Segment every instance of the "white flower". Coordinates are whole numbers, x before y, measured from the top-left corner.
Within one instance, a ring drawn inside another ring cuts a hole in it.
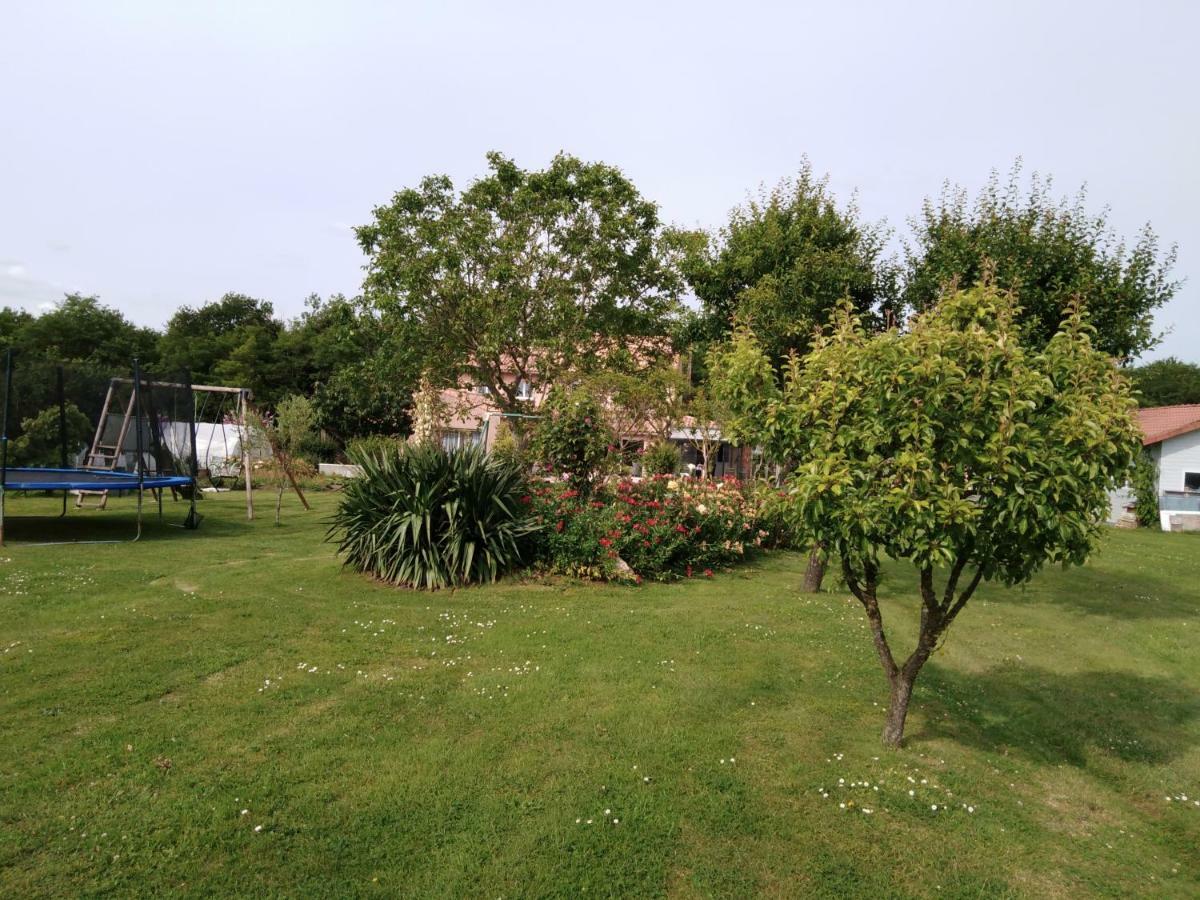
[[[255,826],[254,831],[257,833],[262,831],[263,827],[262,825],[259,825]]]
[[[933,811],[937,811],[938,809],[938,805],[936,804],[932,804],[931,806],[931,810]]]
[[[249,811],[248,809],[242,809],[240,815],[244,816],[248,815]]]

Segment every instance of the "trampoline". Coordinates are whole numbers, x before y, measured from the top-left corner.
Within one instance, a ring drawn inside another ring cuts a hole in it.
[[[156,380],[146,375],[135,358],[127,371],[112,371],[91,362],[60,362],[34,353],[19,353],[10,346],[4,356],[3,398],[0,407],[0,544],[5,543],[7,520],[41,520],[47,527],[56,520],[66,523],[51,538],[79,532],[80,525],[98,539],[112,533],[111,525],[123,520],[121,504],[109,511],[108,498],[132,495],[136,500],[123,508],[137,517],[130,541],[142,538],[144,497],[148,491],[162,521],[164,494],[188,504],[182,528],[196,529],[201,518],[196,509],[195,399],[187,371],[175,380]],[[61,511],[52,516],[40,496],[61,494]],[[41,543],[113,543],[111,539],[37,540]],[[68,496],[74,494],[74,511],[68,509]],[[19,501],[18,506],[8,510],[8,500]]]
[[[194,481],[191,477],[179,475],[140,476],[133,472],[100,471],[77,468],[22,468],[5,469],[3,490],[52,491],[127,491],[164,489],[190,487]]]

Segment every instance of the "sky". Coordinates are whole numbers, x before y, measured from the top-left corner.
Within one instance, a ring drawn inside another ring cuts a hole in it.
[[[364,263],[350,227],[368,222],[373,208],[429,173],[446,173],[462,186],[485,171],[485,152],[498,149],[528,169],[544,166],[558,151],[619,166],[672,224],[715,229],[750,192],[797,171],[804,157],[870,220],[886,220],[901,241],[909,218],[948,180],[975,192],[994,168],[1006,172],[1019,156],[1026,171],[1050,174],[1063,195],[1087,185],[1090,209],[1109,207],[1112,226],[1132,240],[1146,221],[1179,252],[1175,275],[1186,283],[1156,321],[1168,335],[1148,359],[1172,355],[1200,363],[1200,53],[1200,4],[1189,2],[802,3],[704,2],[503,3],[237,2],[0,2],[0,303],[38,310],[72,290],[96,295],[140,324],[160,326],[180,304],[198,305],[232,290],[269,300],[281,316],[297,315],[309,294],[358,293]]]

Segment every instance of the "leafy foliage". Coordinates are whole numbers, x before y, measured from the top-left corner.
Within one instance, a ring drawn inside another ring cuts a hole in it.
[[[493,581],[528,558],[527,540],[536,527],[521,500],[527,490],[520,471],[488,456],[476,447],[449,452],[427,444],[379,448],[351,457],[363,470],[363,475],[348,482],[330,530],[347,565],[392,584],[431,590]]]
[[[497,429],[497,433],[491,448],[491,454],[496,458],[522,471],[528,470],[529,466],[526,451],[514,429],[509,425],[507,420],[500,419]]]
[[[704,481],[661,477],[635,482],[626,480],[598,488],[590,499],[561,484],[546,483],[532,491],[532,511],[541,525],[538,558],[550,571],[607,580],[666,580],[712,574],[713,567],[736,564],[758,547],[776,545],[776,537],[760,526],[760,511],[755,492],[735,480]]]
[[[1158,468],[1156,463],[1145,448],[1136,457],[1129,481],[1134,495],[1134,512],[1140,526],[1157,528],[1160,526],[1159,487]]]
[[[1127,382],[1104,353],[1093,348],[1091,330],[1076,307],[1042,352],[1028,350],[1020,339],[1015,301],[989,285],[951,295],[909,324],[909,329],[871,337],[851,309],[843,312],[806,358],[791,362],[781,392],[750,411],[766,416],[761,430],[798,462],[788,484],[797,519],[807,534],[841,558],[845,580],[867,610],[879,657],[894,691],[885,742],[899,743],[913,679],[982,579],[1017,585],[1048,563],[1081,564],[1093,549],[1108,505],[1107,490],[1124,483],[1140,443]],[[883,558],[911,560],[919,575],[923,601],[919,645],[902,665],[897,663],[884,636],[876,592]],[[945,573],[944,594],[935,589],[936,573]]]
[[[705,341],[721,341],[736,324],[752,329],[775,369],[780,369],[789,353],[806,351],[815,330],[825,325],[839,304],[848,300],[867,321],[886,316],[895,299],[895,272],[882,255],[888,234],[882,226],[861,223],[856,205],[840,206],[830,191],[827,178],[817,177],[806,160],[798,174],[732,211],[729,223],[707,243],[694,248],[687,258],[687,277],[705,312],[698,328]]]
[[[58,467],[62,464],[62,442],[63,432],[60,426],[60,407],[56,404],[44,409],[33,417],[22,420],[20,436],[14,439],[10,446],[9,464],[17,466]],[[73,403],[67,402],[65,406],[65,429],[67,464],[71,466],[75,454],[87,446],[93,436],[94,429],[88,417]]]
[[[602,400],[601,411],[610,431],[617,435],[651,433],[665,439],[681,412],[682,400],[689,387],[688,379],[671,360],[656,359],[645,365],[614,365],[585,379],[582,385]]]
[[[272,403],[279,398],[274,389],[278,380],[277,371],[286,361],[281,358],[277,342],[283,327],[274,317],[272,303],[236,293],[227,293],[220,300],[195,307],[183,306],[168,321],[160,346],[164,365],[175,370],[189,368],[194,383],[225,384],[250,388],[260,403]]]
[[[552,386],[565,371],[603,366],[608,351],[632,335],[659,336],[676,308],[680,287],[673,246],[661,226],[655,205],[641,197],[632,183],[616,168],[559,154],[544,171],[525,171],[499,153],[488,154],[489,174],[458,193],[447,176],[427,176],[418,187],[399,191],[389,205],[375,208],[373,222],[357,229],[358,241],[369,258],[364,290],[387,324],[404,333],[403,348],[436,384],[456,384],[461,377],[490,389],[493,399],[505,413],[523,410],[519,381]]]
[[[133,358],[138,358],[144,367],[150,367],[157,359],[157,336],[152,330],[135,326],[118,310],[101,304],[97,297],[70,293],[52,309],[34,318],[20,317],[7,323],[13,328],[12,343],[33,355],[40,355],[58,362],[77,362],[115,370],[125,375],[131,371]]]
[[[1095,346],[1112,357],[1123,359],[1136,356],[1159,342],[1153,330],[1153,314],[1175,294],[1180,284],[1168,276],[1176,258],[1173,246],[1161,255],[1157,237],[1147,224],[1131,248],[1113,234],[1105,213],[1088,214],[1083,190],[1072,200],[1053,198],[1051,181],[1034,176],[1029,190],[1024,193],[1018,163],[1004,185],[996,172],[972,205],[963,189],[948,187],[937,201],[926,200],[921,214],[913,223],[915,243],[908,248],[904,303],[917,312],[933,307],[948,286],[975,284],[992,268],[997,287],[1015,292],[1021,301],[1021,334],[1035,348],[1045,347],[1058,331],[1060,323],[1077,299],[1085,298]]]
[[[594,394],[584,389],[559,387],[552,391],[542,409],[542,416],[532,437],[532,451],[535,459],[553,473],[564,475],[572,489],[586,496],[591,490],[593,481],[604,463],[612,442],[612,436],[604,421],[602,409]]]
[[[316,425],[317,420],[316,411],[312,402],[309,398],[299,395],[290,395],[277,404],[274,425],[279,443],[288,454],[294,457],[313,457],[319,455],[321,448]]]
[[[656,441],[649,446],[642,455],[642,466],[644,474],[649,476],[662,475],[673,475],[679,472],[682,461],[681,452],[675,444],[667,441]]]
[[[1200,365],[1183,362],[1173,356],[1131,369],[1130,375],[1142,406],[1152,407],[1187,404],[1200,404]]]

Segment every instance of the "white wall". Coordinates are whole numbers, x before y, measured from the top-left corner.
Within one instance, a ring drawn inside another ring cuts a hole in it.
[[[1159,464],[1159,493],[1167,491],[1182,491],[1184,487],[1184,472],[1200,472],[1200,429],[1178,436],[1162,442]]]

